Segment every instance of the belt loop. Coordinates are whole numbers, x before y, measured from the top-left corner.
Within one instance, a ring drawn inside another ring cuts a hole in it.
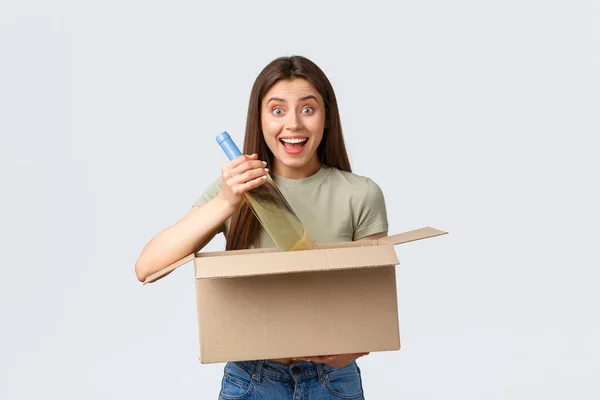
[[[257,383],[261,383],[262,369],[264,362],[264,360],[260,360],[256,362],[255,370],[252,376],[252,377]]]
[[[316,363],[316,368],[319,381],[320,382],[324,382],[324,377],[323,364],[319,363]]]

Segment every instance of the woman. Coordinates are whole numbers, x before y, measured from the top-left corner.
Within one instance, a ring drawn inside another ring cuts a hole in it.
[[[226,250],[276,246],[243,200],[244,193],[264,183],[266,174],[270,172],[272,177],[314,240],[319,243],[377,239],[387,235],[388,223],[384,198],[379,186],[370,179],[352,173],[344,142],[336,98],[331,84],[320,68],[311,61],[301,56],[279,57],[266,66],[256,79],[250,96],[243,155],[223,165],[220,177],[208,187],[185,216],[175,224],[161,232],[146,245],[136,264],[136,274],[140,280],[179,259],[202,248],[218,233],[223,233],[227,239]],[[356,359],[367,353],[339,355],[317,355],[292,359],[267,360],[226,363],[220,395],[220,399],[363,399],[362,381]]]

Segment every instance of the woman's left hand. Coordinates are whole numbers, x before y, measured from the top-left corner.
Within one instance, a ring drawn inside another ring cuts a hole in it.
[[[303,360],[317,363],[322,363],[336,368],[340,368],[344,367],[352,362],[358,358],[369,354],[368,352],[366,353],[362,353],[342,354],[338,355],[318,356],[295,358],[292,360],[297,361]]]

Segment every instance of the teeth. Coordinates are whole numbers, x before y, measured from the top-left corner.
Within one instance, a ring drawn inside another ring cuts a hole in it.
[[[297,139],[281,139],[281,141],[288,143],[301,143],[307,141],[307,138],[299,138]]]

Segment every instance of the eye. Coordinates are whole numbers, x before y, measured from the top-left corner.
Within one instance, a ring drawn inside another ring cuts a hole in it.
[[[314,112],[314,109],[311,107],[306,107],[302,110],[303,112],[307,111],[306,113],[310,114]]]
[[[278,116],[283,114],[283,110],[280,108],[274,108],[272,111],[274,115]]]

